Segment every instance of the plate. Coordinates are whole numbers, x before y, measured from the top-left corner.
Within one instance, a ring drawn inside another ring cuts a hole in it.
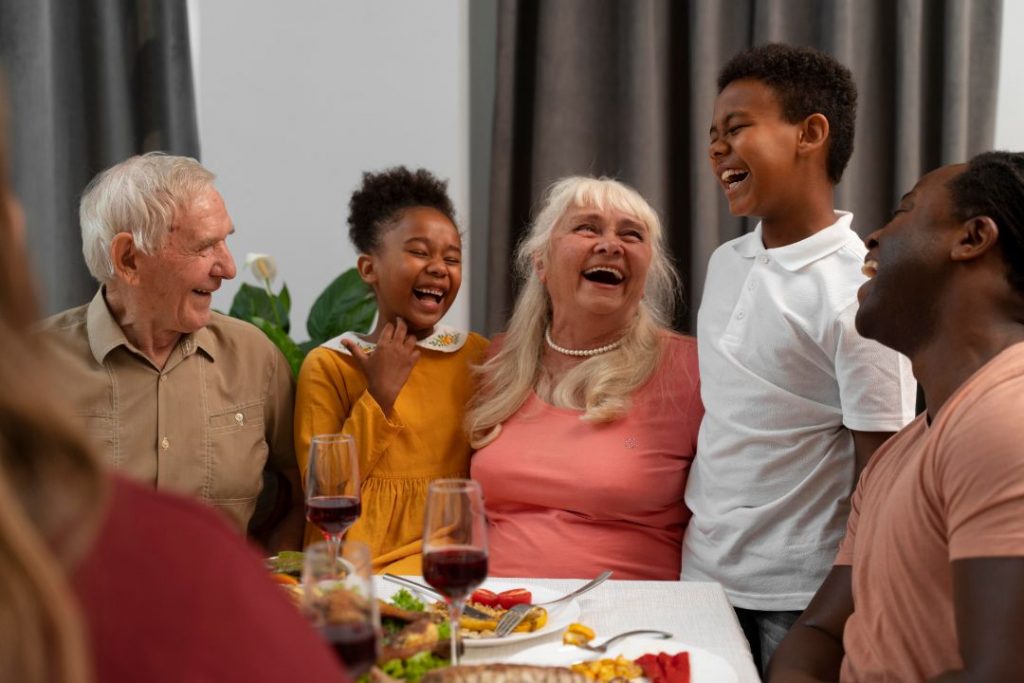
[[[679,641],[632,637],[612,645],[605,655],[558,643],[547,643],[528,648],[505,659],[506,663],[567,667],[574,663],[605,658],[614,658],[620,655],[633,660],[644,654],[655,654],[664,652],[670,655],[686,651],[690,653],[691,671],[691,683],[738,683],[738,675],[728,662],[723,658],[706,650]],[[648,681],[642,678],[636,681]]]
[[[522,633],[514,633],[502,638],[490,637],[472,639],[464,637],[462,642],[466,648],[479,648],[513,644],[553,633],[560,633],[571,623],[578,620],[581,610],[579,603],[576,599],[551,607],[545,607],[548,612],[548,619],[544,627],[535,631]],[[532,593],[534,602],[545,602],[562,597],[565,593],[542,587],[531,586],[528,582],[514,582],[495,579],[486,581],[481,587],[497,593],[515,588],[524,588]],[[383,582],[383,588],[377,597],[387,601],[402,587],[388,582]],[[381,588],[381,582],[376,587]]]

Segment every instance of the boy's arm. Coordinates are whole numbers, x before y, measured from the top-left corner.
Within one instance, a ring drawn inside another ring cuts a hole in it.
[[[896,433],[894,432],[871,432],[851,430],[854,442],[855,450],[855,476],[854,481],[856,481],[872,456],[879,447],[892,436]]]
[[[767,677],[768,682],[806,683],[838,680],[844,652],[842,637],[846,621],[853,611],[851,566],[836,565],[832,569],[808,606],[775,652],[768,666]]]

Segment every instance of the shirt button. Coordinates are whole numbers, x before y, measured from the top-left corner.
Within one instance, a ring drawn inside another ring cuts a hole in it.
[[[165,450],[169,449],[170,444],[168,439],[169,438],[165,437],[161,440],[161,447],[164,451]]]
[[[746,314],[742,311],[741,311],[736,314],[736,320],[740,320],[744,319],[745,315]]]
[[[161,382],[165,382],[167,378],[168,377],[164,374],[161,374],[159,380]]]
[[[762,255],[758,257],[759,262],[763,264],[767,264],[769,261],[769,257],[765,255],[762,254]]]
[[[234,414],[234,420],[235,420],[237,424],[242,425],[244,421],[244,416],[241,412]]]
[[[747,284],[747,288],[749,291],[753,291],[755,287],[755,283],[751,282]]]

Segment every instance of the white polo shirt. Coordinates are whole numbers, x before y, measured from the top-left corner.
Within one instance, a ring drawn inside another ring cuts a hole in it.
[[[803,610],[826,576],[844,532],[854,480],[854,448],[851,431],[898,431],[915,416],[916,386],[908,359],[876,342],[864,339],[855,331],[856,291],[866,278],[860,271],[867,250],[851,226],[852,214],[837,211],[837,223],[797,243],[770,250],[763,246],[761,224],[751,233],[720,246],[711,257],[698,320],[697,336],[704,417],[684,500],[694,513],[684,537],[682,579],[721,582],[734,606],[759,610]]]

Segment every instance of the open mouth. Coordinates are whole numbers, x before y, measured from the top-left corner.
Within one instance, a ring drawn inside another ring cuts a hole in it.
[[[749,171],[738,169],[726,169],[720,173],[720,179],[727,191],[732,191],[740,187],[742,183],[746,181],[750,175]]]
[[[870,279],[877,275],[879,265],[877,260],[869,259],[862,265],[861,272]]]
[[[414,296],[421,301],[434,302],[432,303],[440,304],[444,297],[446,291],[436,288],[414,288],[413,291]]]
[[[198,295],[203,296],[210,296],[212,295],[212,291],[208,290],[197,289],[193,289],[192,292]]]
[[[613,267],[605,266],[597,266],[585,270],[582,275],[586,280],[600,284],[609,285],[617,285],[623,282],[625,278],[621,271]]]

